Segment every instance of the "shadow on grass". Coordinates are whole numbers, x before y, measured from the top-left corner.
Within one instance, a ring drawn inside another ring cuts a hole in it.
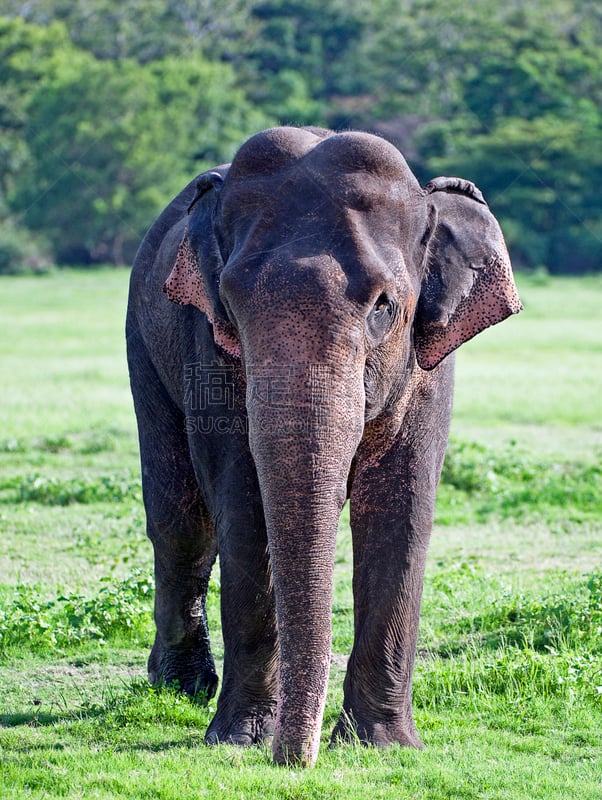
[[[33,708],[12,713],[0,712],[0,729],[23,727],[48,727],[59,724],[65,725],[90,723],[101,732],[110,728],[116,730],[148,725],[157,726],[179,725],[184,730],[205,729],[214,711],[208,707],[206,695],[201,694],[191,697],[179,691],[175,685],[153,687],[144,680],[136,680],[131,683],[124,682],[122,688],[106,687],[97,699],[82,699],[70,702],[65,698],[58,702],[44,702],[48,710],[42,710],[40,701],[33,701]]]
[[[98,708],[82,709],[76,709],[62,713],[44,712],[36,712],[0,713],[0,728],[27,727],[45,727],[54,725],[58,723],[66,723],[76,721],[83,721],[87,719],[95,719],[109,713],[109,709]]]
[[[130,741],[122,743],[106,740],[95,743],[97,747],[103,747],[113,753],[125,753],[138,752],[159,753],[180,750],[197,750],[201,748],[209,747],[204,741],[202,733],[193,736],[189,734],[179,739],[172,739],[154,742],[146,741]],[[26,754],[30,753],[59,752],[72,749],[72,744],[63,742],[55,742],[47,740],[41,741],[22,741],[10,747],[11,751]],[[86,746],[88,739],[77,740],[81,746]]]

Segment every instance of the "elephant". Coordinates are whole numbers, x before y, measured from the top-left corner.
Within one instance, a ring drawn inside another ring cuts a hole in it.
[[[155,561],[155,639],[147,665],[151,683],[175,684],[188,695],[215,696],[218,680],[210,643],[205,604],[212,567],[219,556],[224,654],[222,688],[204,741],[245,746],[268,741],[276,763],[312,767],[318,755],[331,656],[331,607],[336,534],[342,508],[348,500],[353,547],[354,644],[347,663],[342,708],[330,741],[422,747],[412,716],[412,683],[426,554],[451,417],[455,349],[479,332],[522,310],[502,232],[479,189],[468,180],[442,176],[421,187],[398,148],[373,133],[277,126],[249,137],[229,163],[204,172],[188,184],[155,221],[140,245],[131,274],[126,328],[129,372],[139,435],[144,508]]]

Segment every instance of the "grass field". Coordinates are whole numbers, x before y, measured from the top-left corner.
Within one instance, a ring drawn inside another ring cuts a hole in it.
[[[379,751],[351,746],[325,749],[340,706],[345,660],[352,642],[351,547],[346,514],[342,518],[336,561],[332,673],[324,729],[324,746],[314,771],[274,768],[267,749],[205,748],[202,737],[212,711],[166,690],[152,691],[145,681],[145,662],[152,637],[152,555],[144,534],[136,438],[124,357],[123,321],[127,289],[125,270],[0,279],[0,737],[0,798],[281,798],[411,798],[415,800],[506,798],[599,800],[602,788],[602,280],[520,280],[525,313],[476,338],[459,351],[452,441],[446,462],[427,571],[414,694],[415,717],[427,749]],[[219,658],[219,573],[211,582],[209,615]]]

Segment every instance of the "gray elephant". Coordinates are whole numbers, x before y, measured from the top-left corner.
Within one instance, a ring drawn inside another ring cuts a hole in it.
[[[455,347],[521,309],[502,232],[476,186],[458,178],[437,178],[422,190],[397,148],[371,134],[282,127],[256,134],[241,147],[231,164],[202,174],[187,186],[154,223],[140,247],[132,272],[127,324],[128,359],[139,432],[147,529],[154,548],[156,584],[156,639],[148,662],[151,682],[177,682],[185,693],[213,695],[218,685],[204,610],[209,575],[219,553],[224,651],[223,685],[205,741],[249,745],[271,738],[276,762],[312,765],[317,757],[331,654],[331,601],[335,540],[341,508],[349,498],[353,542],[354,642],[345,677],[343,709],[332,739],[421,746],[412,718],[411,689],[425,561],[451,414]]]

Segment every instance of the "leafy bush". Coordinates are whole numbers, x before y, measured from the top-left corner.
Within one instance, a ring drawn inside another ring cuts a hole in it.
[[[541,598],[505,595],[470,621],[471,631],[481,633],[487,640],[500,643],[505,641],[517,646],[532,648],[537,651],[553,652],[584,648],[591,653],[602,653],[602,571],[589,576],[586,582]]]
[[[105,502],[121,502],[127,500],[141,501],[140,479],[127,472],[121,475],[116,474],[97,477],[86,477],[65,479],[35,474],[24,477],[10,478],[0,482],[0,499],[4,502],[22,503],[35,502],[47,505],[68,505],[74,503],[87,504]]]
[[[438,503],[438,521],[442,524],[465,522],[475,519],[481,523],[494,514],[503,518],[545,517],[550,518],[563,516],[577,522],[599,517],[602,512],[602,493],[598,490],[602,479],[602,459],[590,463],[574,462],[548,462],[517,451],[511,447],[504,451],[492,451],[480,444],[463,441],[451,440],[443,467]]]
[[[51,262],[44,247],[33,236],[29,231],[15,227],[11,222],[4,222],[0,227],[0,274],[16,274],[30,272],[41,272],[46,271],[51,267]]]
[[[50,648],[66,648],[87,641],[102,643],[109,638],[124,637],[136,640],[137,636],[148,636],[151,623],[151,605],[153,582],[150,576],[139,571],[135,571],[120,583],[102,579],[103,584],[96,597],[91,599],[72,593],[59,595],[55,600],[41,599],[38,587],[20,584],[16,587],[14,596],[0,605],[0,653],[8,653],[17,649],[43,653]]]

